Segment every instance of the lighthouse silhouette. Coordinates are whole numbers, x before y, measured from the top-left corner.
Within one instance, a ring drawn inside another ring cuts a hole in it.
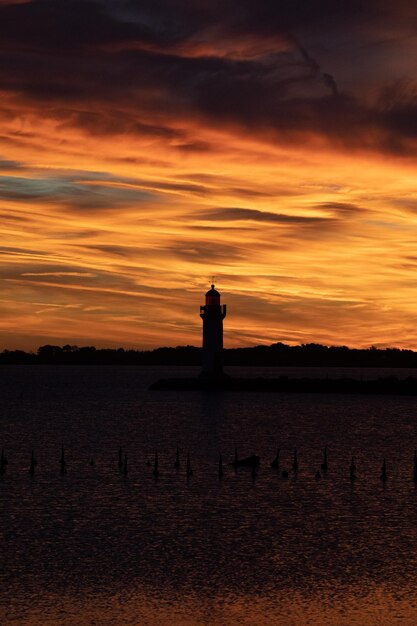
[[[223,320],[226,316],[226,305],[221,306],[220,299],[220,294],[215,288],[213,283],[210,290],[205,294],[205,305],[200,307],[200,316],[203,321],[203,357],[201,377],[213,380],[223,378],[222,350],[223,348]]]

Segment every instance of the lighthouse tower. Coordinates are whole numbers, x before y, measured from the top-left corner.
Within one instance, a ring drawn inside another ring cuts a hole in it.
[[[214,379],[223,377],[222,355],[223,343],[223,320],[226,316],[226,305],[221,306],[220,301],[220,294],[214,287],[213,283],[210,290],[205,295],[206,301],[205,306],[200,306],[200,316],[203,321],[203,364],[201,376],[207,378]]]

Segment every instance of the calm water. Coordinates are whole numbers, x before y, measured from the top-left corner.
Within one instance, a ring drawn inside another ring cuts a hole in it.
[[[294,394],[223,394],[148,392],[147,385],[161,376],[174,374],[169,368],[19,367],[0,369],[0,442],[9,457],[7,472],[0,480],[0,623],[20,625],[228,625],[413,625],[417,624],[417,491],[411,479],[414,449],[417,445],[417,398]],[[241,456],[258,453],[262,464],[255,479],[248,470],[226,467],[223,481],[216,476],[219,450],[225,461],[232,461],[235,444]],[[286,480],[268,466],[278,445],[281,449],[281,468],[290,469],[294,445],[298,450],[300,469]],[[329,452],[329,472],[318,482],[314,477],[327,444]],[[122,476],[117,467],[118,445],[123,445],[128,456],[128,476]],[[65,444],[68,474],[59,475],[60,444]],[[350,456],[355,455],[359,479],[352,485],[349,480]],[[156,481],[149,465],[156,449],[159,454],[160,476]],[[28,470],[32,447],[39,462],[34,478],[29,477]],[[379,478],[383,456],[387,458],[388,481],[384,487]],[[189,449],[194,474],[187,482],[184,463]],[[176,444],[180,447],[182,468],[174,470]],[[184,368],[181,372],[184,376],[196,370]]]

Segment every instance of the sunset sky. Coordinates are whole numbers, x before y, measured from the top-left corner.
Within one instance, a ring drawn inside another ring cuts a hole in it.
[[[213,274],[228,310],[225,326],[225,347],[277,342],[359,346],[417,347],[417,5],[410,0],[238,0],[48,0],[20,1],[0,0],[0,227],[1,235],[0,348],[34,349],[45,343],[147,348],[165,345],[201,344],[200,308]]]

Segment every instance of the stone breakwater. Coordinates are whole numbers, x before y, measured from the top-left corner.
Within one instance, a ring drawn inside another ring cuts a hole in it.
[[[411,377],[401,379],[392,376],[379,378],[372,380],[364,380],[349,378],[332,379],[326,378],[290,378],[286,376],[276,378],[238,378],[226,377],[213,380],[201,378],[173,378],[161,379],[150,385],[150,390],[204,391],[223,391],[276,392],[319,393],[365,394],[386,395],[417,395],[417,378]]]

